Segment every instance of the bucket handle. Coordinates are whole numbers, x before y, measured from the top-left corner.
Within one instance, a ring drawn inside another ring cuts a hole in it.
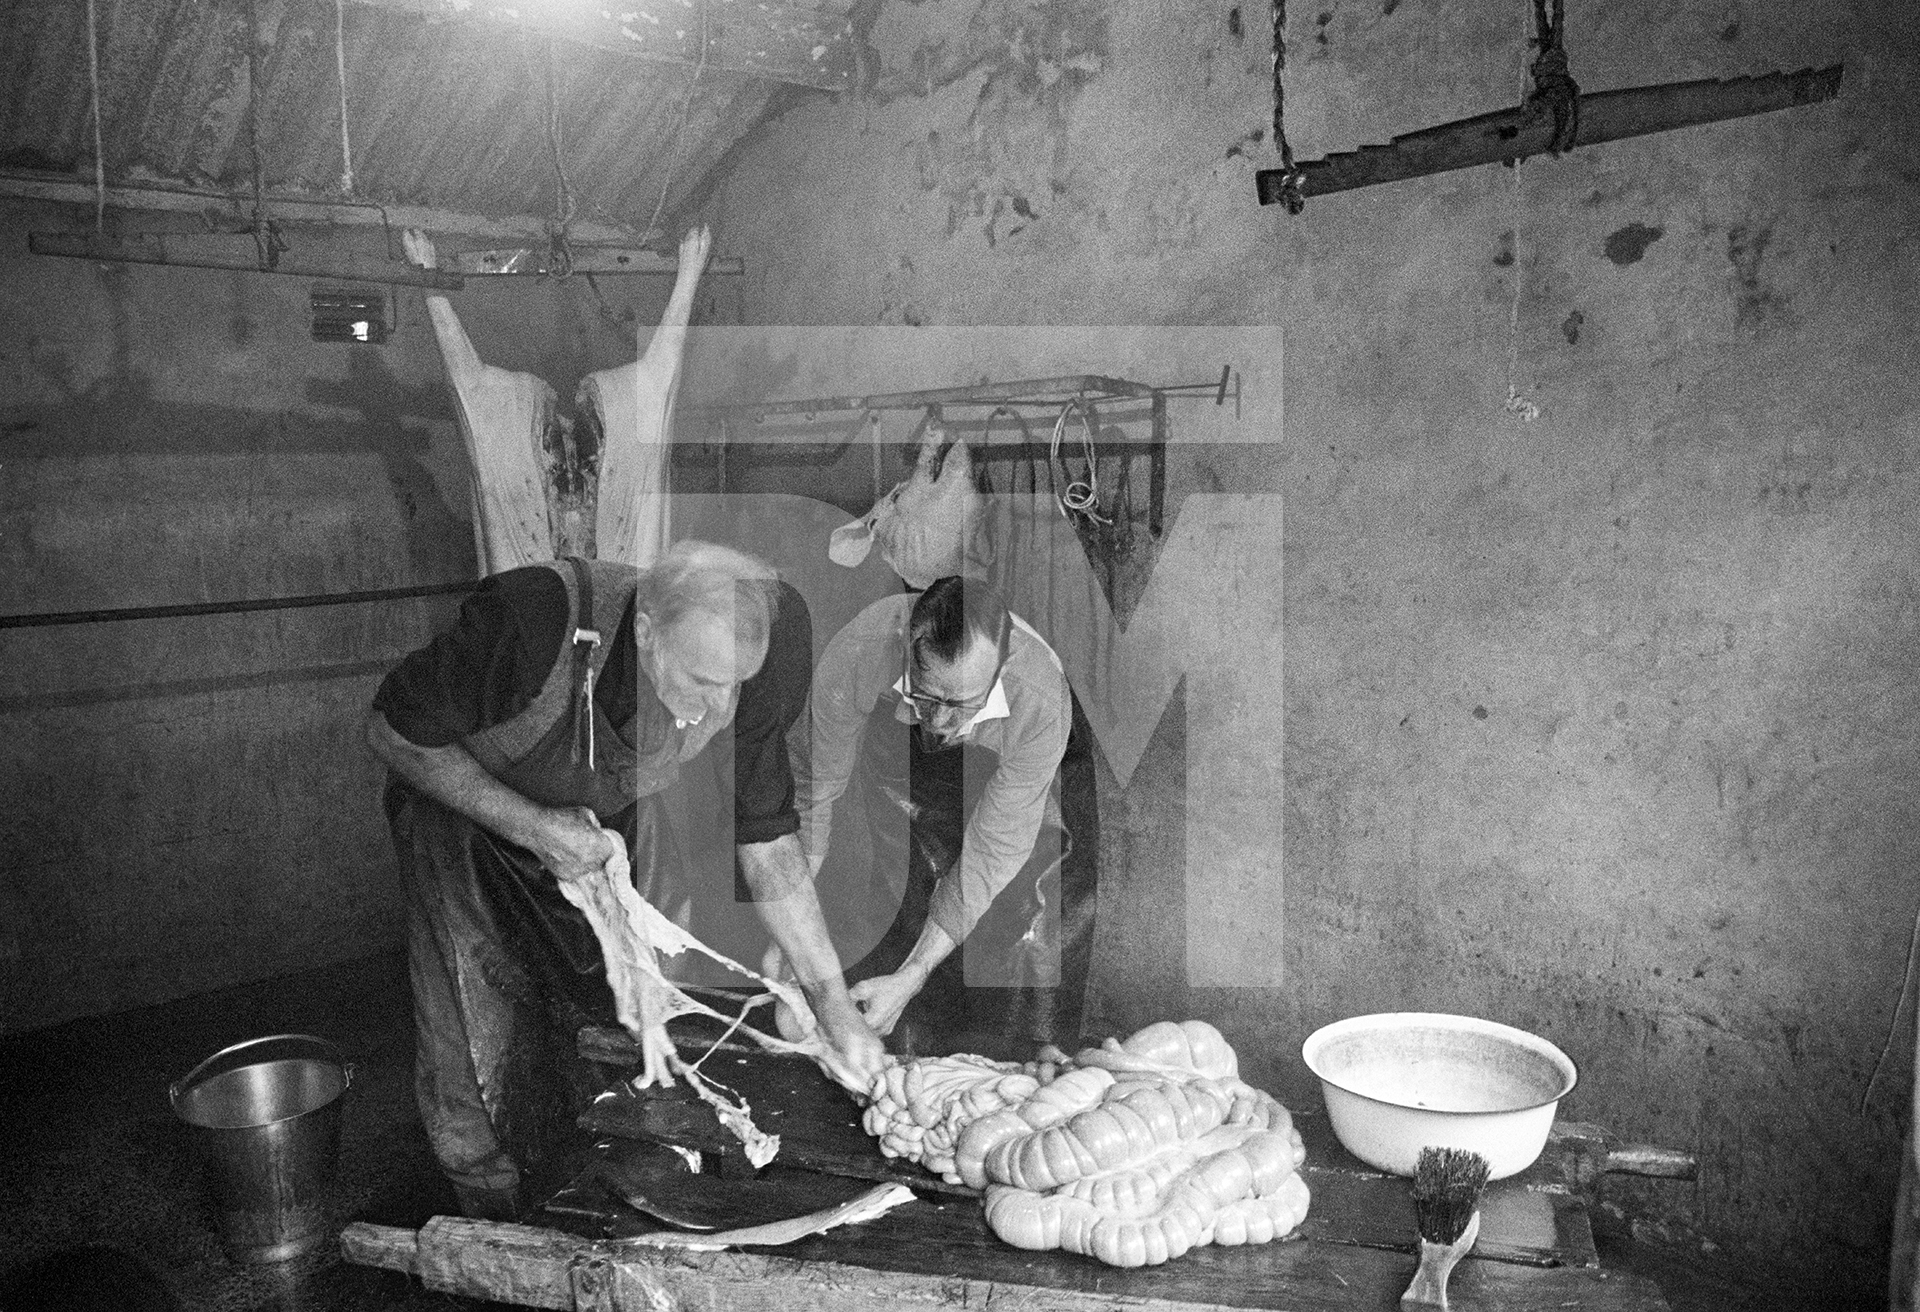
[[[254,1046],[284,1041],[298,1041],[316,1043],[326,1048],[341,1067],[343,1075],[343,1091],[351,1086],[356,1070],[353,1063],[341,1061],[338,1046],[317,1036],[302,1034],[279,1034],[247,1040],[230,1045],[206,1058],[185,1075],[168,1086],[169,1105],[177,1110],[178,1101],[184,1090],[191,1086],[197,1077],[210,1066],[228,1056]]]

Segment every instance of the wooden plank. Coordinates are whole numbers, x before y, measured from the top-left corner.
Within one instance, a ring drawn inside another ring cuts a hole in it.
[[[29,250],[36,254],[110,262],[121,262],[274,274],[322,280],[422,286],[442,290],[459,290],[464,284],[458,276],[422,269],[396,261],[313,262],[284,252],[271,268],[262,268],[252,237],[192,237],[170,234],[107,235],[90,232],[29,233]]]
[[[860,1108],[808,1061],[750,1050],[717,1052],[702,1069],[746,1097],[762,1130],[782,1137],[778,1164],[862,1180],[897,1181],[923,1193],[972,1198],[975,1191],[940,1180],[913,1163],[885,1157],[860,1124]],[[1408,1181],[1368,1168],[1341,1147],[1323,1116],[1295,1116],[1309,1155],[1302,1174],[1314,1198],[1303,1233],[1326,1242],[1410,1252],[1417,1246]],[[1490,1259],[1541,1266],[1593,1267],[1598,1265],[1585,1198],[1565,1184],[1571,1173],[1561,1151],[1546,1152],[1528,1171],[1488,1186],[1477,1253]],[[719,1156],[723,1163],[741,1158],[739,1143],[720,1127],[711,1110],[682,1090],[632,1091],[623,1081],[589,1108],[578,1124],[591,1133],[674,1144]],[[598,1061],[623,1051],[624,1037],[603,1032],[590,1039],[583,1030],[581,1053]],[[701,1038],[681,1028],[675,1036],[691,1053],[704,1049]]]
[[[1628,1174],[1651,1178],[1690,1180],[1697,1177],[1698,1163],[1692,1155],[1676,1149],[1637,1143],[1622,1143],[1603,1127],[1589,1123],[1555,1121],[1548,1143],[1548,1160],[1559,1163],[1561,1184],[1569,1191],[1591,1197],[1604,1173]]]
[[[528,5],[525,0],[353,0],[356,4],[411,13],[432,21],[487,22],[508,25],[591,48],[651,60],[745,73],[763,79],[835,91],[849,89],[854,61],[853,27],[843,14],[772,0],[623,0],[619,5]]]
[[[1839,95],[1844,65],[1724,80],[1713,79],[1614,90],[1579,97],[1578,147],[1820,102]],[[1391,142],[1300,163],[1303,195],[1311,197],[1491,163],[1514,161],[1547,151],[1555,131],[1550,114],[1524,105],[1395,137]],[[1255,173],[1259,202],[1264,205],[1280,201],[1284,171],[1266,168]]]
[[[978,1208],[961,1200],[917,1201],[875,1220],[781,1247],[713,1253],[674,1252],[594,1241],[528,1227],[437,1217],[416,1233],[355,1223],[341,1234],[347,1261],[406,1271],[437,1292],[545,1308],[575,1308],[576,1270],[591,1265],[611,1307],[724,1307],[736,1312],[859,1312],[921,1307],[1041,1307],[1069,1312],[1110,1312],[1119,1307],[1171,1312],[1265,1309],[1271,1312],[1345,1312],[1396,1309],[1416,1262],[1409,1255],[1299,1241],[1235,1248],[1206,1247],[1160,1267],[1123,1270],[1064,1253],[1030,1253],[1003,1245],[986,1230]],[[1656,1287],[1642,1278],[1567,1268],[1536,1268],[1469,1258],[1455,1272],[1451,1288],[1458,1306],[1496,1312],[1574,1307],[1586,1312],[1667,1312]]]
[[[269,193],[263,201],[272,219],[284,225],[378,226],[387,229],[417,228],[436,233],[488,239],[545,239],[552,218],[527,216],[493,218],[428,207],[294,197]],[[156,184],[135,185],[110,181],[105,190],[107,206],[115,210],[189,213],[204,217],[210,215],[235,229],[251,221],[252,196],[242,193]],[[92,206],[97,198],[94,183],[36,171],[0,170],[0,197]],[[577,219],[568,226],[574,241],[637,244],[657,235],[591,219]]]
[[[643,248],[569,245],[564,266],[550,244],[538,247],[463,251],[439,256],[439,271],[466,277],[551,276],[563,274],[630,275],[676,275],[680,266],[677,257]],[[738,258],[711,258],[702,272],[707,276],[743,274],[745,262]]]

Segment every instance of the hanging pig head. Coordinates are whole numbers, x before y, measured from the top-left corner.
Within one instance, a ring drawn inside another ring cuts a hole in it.
[[[985,577],[993,556],[985,531],[983,502],[974,489],[972,458],[967,446],[936,421],[928,422],[912,474],[880,499],[864,517],[833,532],[827,554],[836,563],[850,568],[861,563],[877,542],[883,559],[910,588],[925,588],[938,578],[956,575]]]

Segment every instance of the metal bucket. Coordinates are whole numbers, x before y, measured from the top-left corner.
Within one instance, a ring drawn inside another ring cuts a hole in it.
[[[276,1035],[237,1044],[212,1055],[168,1089],[174,1112],[191,1127],[204,1167],[220,1236],[230,1257],[243,1262],[278,1262],[306,1252],[324,1243],[330,1229],[325,1197],[338,1161],[342,1093],[350,1086],[353,1072],[332,1043],[309,1035]]]

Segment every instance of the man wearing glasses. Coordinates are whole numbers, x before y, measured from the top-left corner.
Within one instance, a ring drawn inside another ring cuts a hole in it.
[[[1062,918],[1085,920],[1075,942],[1091,942],[1092,875],[1075,876],[1063,909],[1061,865],[1073,847],[1061,819],[1059,777],[1074,722],[1072,697],[1059,659],[1045,640],[981,580],[947,576],[917,594],[888,596],[866,608],[832,639],[819,663],[814,686],[810,767],[800,789],[801,840],[817,879],[833,853],[822,887],[843,959],[853,960],[851,995],[874,1030],[905,1052],[1020,1050],[1032,1040],[1076,1041],[1086,952],[1061,969]],[[850,787],[866,816],[864,830],[831,843],[834,808]]]

